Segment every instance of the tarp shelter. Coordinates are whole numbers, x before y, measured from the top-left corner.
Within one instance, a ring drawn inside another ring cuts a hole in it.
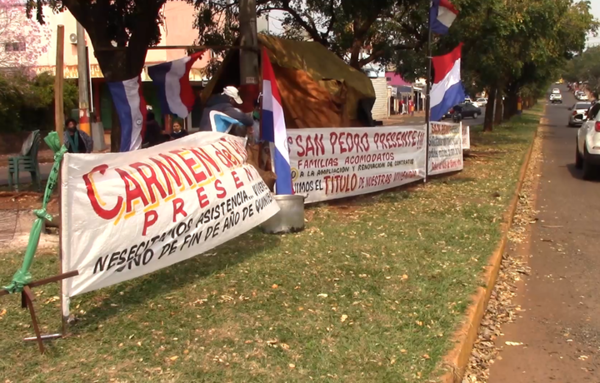
[[[281,39],[274,36],[258,35],[259,46],[267,48],[275,73],[283,105],[287,128],[342,127],[356,127],[373,126],[371,110],[375,101],[375,92],[371,81],[364,73],[351,67],[319,43]],[[230,85],[240,86],[239,50],[231,50],[224,60],[218,72],[210,81],[202,94],[203,105],[210,95],[221,92],[224,87]]]

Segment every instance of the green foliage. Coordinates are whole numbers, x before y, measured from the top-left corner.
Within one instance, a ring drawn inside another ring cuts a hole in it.
[[[570,61],[565,67],[562,72],[562,76],[566,81],[573,82],[582,81],[587,83],[588,89],[595,93],[600,93],[600,46],[594,47],[590,48]]]
[[[46,130],[53,129],[54,125],[54,77],[47,72],[33,77],[25,73],[17,73],[5,74],[0,76],[0,119],[5,122],[1,125],[0,131],[4,132],[39,129]],[[78,103],[78,90],[75,82],[66,80],[64,84],[64,109],[68,111],[76,107]]]
[[[349,62],[354,68],[361,68],[372,62],[384,64],[391,63],[398,52],[413,51],[422,51],[427,45],[427,17],[429,0],[372,0],[367,2],[362,0],[257,0],[257,12],[259,16],[273,10],[284,11],[282,37],[293,39],[312,40],[318,42]],[[223,1],[197,0],[188,0],[196,5],[198,12],[196,23],[199,33],[198,44],[203,45],[232,45],[239,33],[239,0],[234,0],[230,3]]]

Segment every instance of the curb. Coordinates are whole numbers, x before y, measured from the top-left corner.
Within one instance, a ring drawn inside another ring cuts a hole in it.
[[[496,282],[504,252],[508,241],[508,233],[518,205],[520,194],[531,158],[535,140],[538,135],[539,127],[547,122],[542,116],[535,131],[533,140],[525,155],[520,171],[517,186],[510,203],[508,210],[504,212],[501,230],[501,238],[488,263],[483,279],[486,288],[480,286],[472,298],[472,303],[468,308],[466,312],[467,319],[455,334],[454,338],[456,345],[444,358],[443,364],[448,371],[439,380],[444,383],[461,383],[468,364],[475,340],[477,339],[480,323],[483,317]]]

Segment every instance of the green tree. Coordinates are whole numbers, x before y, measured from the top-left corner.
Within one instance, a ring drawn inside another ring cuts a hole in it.
[[[596,94],[600,93],[600,46],[596,46],[588,49],[568,62],[561,72],[563,79],[570,82],[576,82],[580,81],[585,82],[589,90]]]
[[[530,0],[526,2],[515,0],[496,1],[484,0],[457,0],[454,2],[460,10],[460,15],[449,36],[442,38],[436,46],[437,51],[449,50],[461,41],[464,42],[462,66],[463,77],[476,84],[478,88],[488,90],[489,97],[484,126],[485,130],[491,130],[494,122],[493,105],[502,106],[502,102],[496,102],[496,95],[500,101],[505,94],[504,117],[509,117],[516,112],[518,97],[538,95],[559,75],[559,70],[572,55],[584,47],[586,34],[597,27],[586,1],[576,3],[571,0]],[[495,122],[502,121],[502,114],[497,113]]]
[[[257,0],[257,14],[261,15],[273,11],[283,11],[283,37],[294,39],[307,39],[320,43],[358,69],[372,62],[385,64],[391,62],[395,53],[405,51],[422,51],[427,45],[427,12],[429,0],[263,0]],[[198,44],[203,45],[232,45],[238,34],[239,0],[230,1],[190,0],[195,4],[198,10],[196,26],[199,32]]]
[[[54,125],[54,76],[47,73],[43,73],[37,76],[32,76],[24,72],[17,72],[0,75],[0,118],[6,122],[1,129],[6,132],[10,131],[29,130],[37,129],[46,130],[52,129]],[[68,80],[64,84],[64,95],[63,99],[65,111],[75,107],[78,102],[78,90],[74,81]]]

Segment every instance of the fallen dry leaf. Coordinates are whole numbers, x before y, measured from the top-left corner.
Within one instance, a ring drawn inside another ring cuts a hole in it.
[[[344,315],[346,314],[342,315],[340,319],[342,323],[346,321],[348,317],[348,315]]]
[[[427,354],[424,354],[422,357],[427,360],[431,359],[429,358],[431,357]]]
[[[290,363],[288,366],[290,366],[288,367],[292,369],[295,368],[295,364]]]
[[[278,285],[277,284],[273,284],[272,287],[272,289],[277,289],[278,287]]]
[[[522,342],[518,342],[506,341],[505,344],[509,346],[520,346],[524,344]]]
[[[404,281],[408,280],[409,279],[408,275],[404,274],[403,276],[402,274],[401,280]]]
[[[328,294],[322,293],[320,294],[318,294],[317,297],[324,298],[328,297]]]
[[[171,361],[174,361],[178,359],[178,356],[173,356],[169,358]]]

